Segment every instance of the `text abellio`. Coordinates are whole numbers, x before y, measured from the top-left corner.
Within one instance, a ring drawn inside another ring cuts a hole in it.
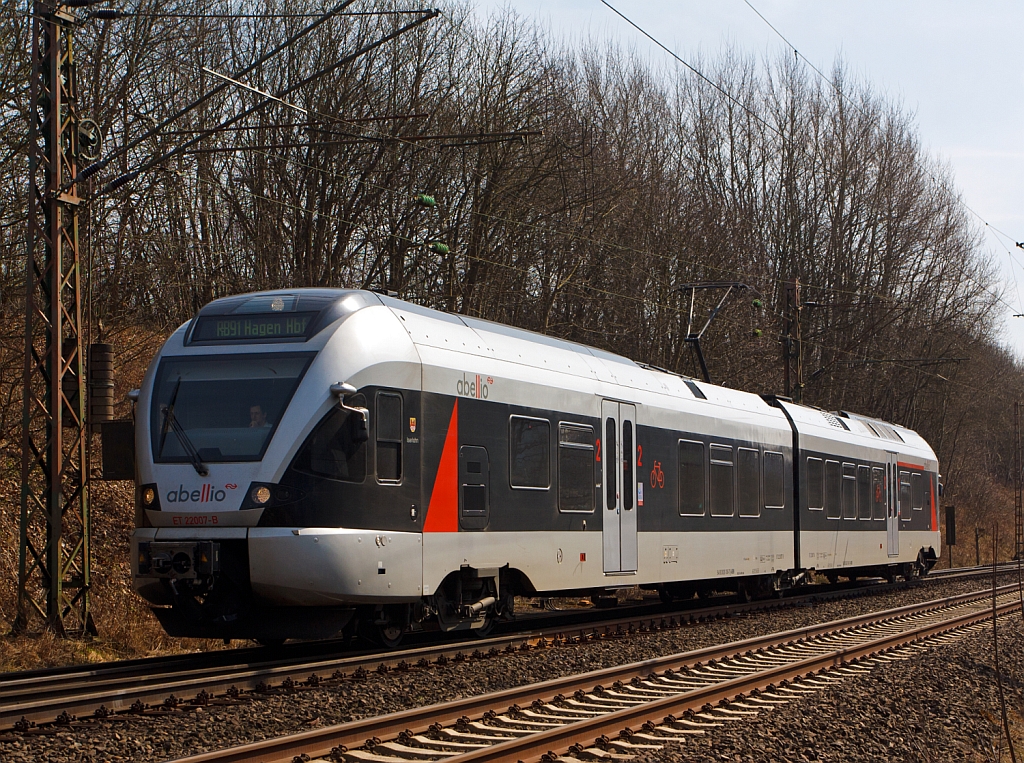
[[[483,382],[479,374],[475,375],[475,380],[467,378],[465,373],[463,373],[463,378],[457,381],[457,394],[463,396],[471,397],[479,399],[488,399],[489,388],[488,384]]]
[[[182,485],[176,490],[169,491],[166,497],[168,503],[192,502],[196,503],[215,502],[221,502],[225,500],[226,496],[225,490],[216,488],[211,484],[205,484],[199,489],[189,491]]]

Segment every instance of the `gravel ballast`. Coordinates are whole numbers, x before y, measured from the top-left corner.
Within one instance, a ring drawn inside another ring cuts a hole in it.
[[[951,644],[940,645],[909,659],[886,663],[861,676],[849,677],[838,684],[740,722],[725,724],[709,733],[643,756],[641,763],[672,763],[702,761],[807,761],[854,763],[870,761],[1009,761],[1010,757],[1002,725],[996,678],[993,670],[992,629],[989,625]],[[999,654],[1004,696],[1018,757],[1024,752],[1024,630],[1019,612],[1000,619]]]
[[[52,734],[0,736],[0,759],[7,761],[90,761],[161,761],[267,738],[583,672],[977,590],[982,582],[950,582],[691,625],[677,629],[571,646],[561,646],[398,673],[368,673],[364,680],[296,692],[260,696],[245,704],[211,707],[164,716],[127,715],[113,721],[91,722],[75,729],[52,727]],[[956,729],[957,750],[990,750],[968,760],[994,760],[990,740],[995,737],[988,716],[998,719],[998,705],[989,703],[985,689],[992,675],[985,637],[972,636],[907,662],[900,662],[758,717],[755,722],[719,729],[700,743],[676,748],[657,754],[660,760],[880,760],[953,760],[945,755],[911,753],[929,747],[928,736],[937,730]],[[1020,718],[1024,640],[1019,615],[1012,616],[1000,633],[1006,697]],[[899,744],[891,755],[859,741],[861,735]],[[827,729],[840,718],[849,720],[849,734]],[[820,757],[815,740],[834,757]],[[950,718],[944,707],[963,708]],[[954,701],[941,699],[955,686]],[[776,731],[759,731],[779,723]],[[913,666],[930,659],[926,668]]]

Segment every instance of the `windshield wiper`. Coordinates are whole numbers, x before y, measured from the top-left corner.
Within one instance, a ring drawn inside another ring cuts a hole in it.
[[[161,456],[168,429],[173,431],[195,470],[202,477],[208,476],[209,472],[183,427],[179,423],[174,415],[174,407],[177,395],[181,385],[181,377],[179,377],[165,413],[165,419],[160,444],[160,454]]]

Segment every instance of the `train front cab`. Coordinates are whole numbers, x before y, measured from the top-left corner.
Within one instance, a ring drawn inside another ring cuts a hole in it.
[[[414,431],[419,403],[419,364],[407,334],[374,294],[336,290],[298,290],[217,300],[203,309],[197,318],[243,314],[261,316],[259,299],[270,304],[281,298],[297,312],[324,318],[319,329],[287,341],[193,341],[197,320],[183,326],[170,337],[150,367],[138,396],[136,442],[138,470],[137,525],[132,548],[134,583],[171,635],[278,640],[289,637],[325,637],[338,633],[357,608],[385,601],[420,600],[419,450]],[[369,428],[355,460],[331,447],[334,434],[350,432],[351,420],[343,407],[367,409]],[[172,405],[174,426],[165,426]]]

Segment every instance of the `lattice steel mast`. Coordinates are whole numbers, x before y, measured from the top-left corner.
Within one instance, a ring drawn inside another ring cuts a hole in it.
[[[1020,400],[1014,402],[1014,426],[1015,432],[1014,455],[1014,484],[1015,494],[1014,517],[1014,560],[1020,560],[1024,551],[1024,485],[1022,479],[1021,422],[1020,424],[1021,406]]]
[[[79,152],[77,85],[73,45],[74,19],[69,7],[36,0],[33,4],[31,99],[29,135],[29,192],[23,434],[18,611],[14,630],[25,631],[36,616],[59,635],[82,635],[95,632],[89,609],[90,563],[90,528],[86,439],[82,298],[78,232],[80,200],[70,182],[76,178]],[[79,0],[72,5],[90,4]]]

